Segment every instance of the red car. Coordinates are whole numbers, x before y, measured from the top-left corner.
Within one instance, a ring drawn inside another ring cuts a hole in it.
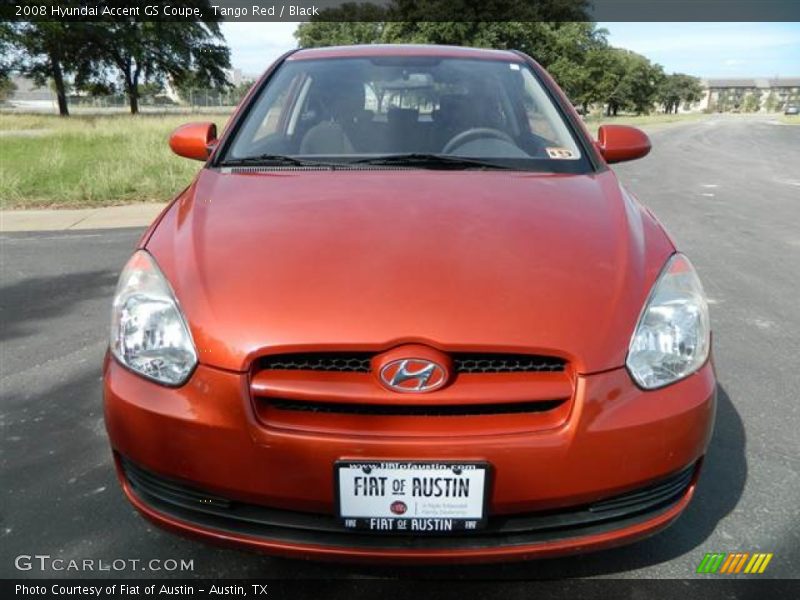
[[[397,563],[497,561],[579,552],[630,542],[661,530],[677,518],[691,500],[714,421],[716,391],[707,303],[695,270],[651,213],[622,188],[607,164],[642,157],[651,149],[646,134],[626,126],[603,126],[595,143],[566,97],[538,64],[519,52],[431,46],[371,46],[296,50],[277,61],[251,90],[219,139],[212,123],[195,123],[175,130],[169,142],[177,154],[206,162],[196,178],[149,228],[121,275],[113,305],[110,349],[104,367],[105,418],[121,485],[134,507],[159,526],[212,541],[294,557]]]

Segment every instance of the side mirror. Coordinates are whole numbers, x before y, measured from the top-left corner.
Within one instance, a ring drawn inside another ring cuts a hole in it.
[[[607,163],[614,163],[638,159],[648,154],[651,149],[651,144],[647,135],[642,131],[634,127],[619,125],[602,125],[598,131],[597,146]]]
[[[203,161],[207,160],[210,154],[217,142],[217,131],[215,123],[207,122],[197,122],[183,125],[174,130],[169,137],[169,143],[170,147],[175,154],[184,157]]]

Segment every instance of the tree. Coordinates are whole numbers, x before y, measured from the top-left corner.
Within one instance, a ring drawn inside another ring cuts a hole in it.
[[[629,52],[626,73],[622,82],[626,89],[628,106],[637,114],[648,114],[653,106],[658,88],[664,76],[663,69],[660,65],[651,63],[648,59],[633,52]]]
[[[665,113],[669,114],[674,112],[677,113],[681,100],[681,94],[680,83],[677,78],[676,74],[666,76],[659,87],[657,94],[657,100],[662,106]]]
[[[382,38],[386,24],[381,22],[312,22],[308,21],[299,25],[294,35],[303,47],[312,47],[378,43]]]
[[[598,59],[603,72],[598,89],[598,101],[605,103],[607,116],[617,116],[619,109],[627,107],[629,92],[629,81],[625,80],[628,64],[626,51],[616,48],[609,47]]]
[[[767,112],[773,112],[777,110],[779,103],[778,99],[774,91],[770,91],[765,101],[765,108]]]
[[[294,34],[302,47],[314,47],[338,45],[369,44],[383,42],[383,33],[387,24],[385,20],[388,16],[386,8],[371,4],[346,3],[332,9],[324,9],[320,18],[326,20],[314,20],[300,24]]]
[[[0,103],[3,102],[12,95],[16,88],[10,77],[11,67],[11,45],[12,29],[10,23],[4,23],[0,22]]]
[[[554,31],[556,56],[546,67],[573,102],[581,106],[588,113],[589,105],[602,100],[614,86],[617,79],[611,65],[613,57],[607,43],[607,30],[597,29],[590,23],[568,23]]]
[[[76,22],[21,22],[7,24],[2,35],[8,46],[15,48],[17,52],[14,58],[10,60],[10,68],[18,71],[23,75],[31,77],[38,86],[45,86],[50,80],[55,90],[60,115],[65,117],[69,115],[67,100],[67,74],[78,70],[88,60],[82,42],[85,31],[85,24]]]
[[[472,0],[451,0],[432,2],[428,0],[391,0],[386,4],[391,21],[401,21],[414,23],[433,22],[445,22],[457,15],[461,23],[482,24],[492,22],[499,23],[511,15],[520,23],[545,22],[571,22],[590,21],[588,9],[591,4],[589,0],[537,0],[533,3],[529,0],[483,0],[479,3]]]
[[[14,82],[6,75],[0,75],[0,105],[13,95],[17,88]]]
[[[319,17],[298,27],[295,36],[302,47],[313,47],[327,45],[383,43],[417,43],[446,44],[500,48],[514,48],[532,55],[543,64],[548,64],[557,58],[558,31],[563,27],[594,29],[593,24],[576,22],[589,20],[587,10],[589,0],[485,0],[479,3],[469,0],[449,0],[445,2],[431,2],[427,0],[390,0],[383,6],[349,3],[323,10]],[[520,21],[506,22],[497,20],[512,13]],[[446,21],[457,14],[460,21]]]
[[[588,48],[581,58],[580,72],[582,76],[581,84],[577,92],[570,96],[574,102],[580,103],[585,113],[589,111],[589,105],[597,103],[609,103],[619,96],[618,87],[625,73],[624,64],[615,49],[608,47],[604,37],[607,33],[603,30],[599,30],[603,37],[602,42]],[[620,97],[616,109],[624,103],[624,99]]]
[[[704,94],[704,89],[699,78],[693,76],[682,74],[683,82],[683,89],[681,98],[687,110],[691,105],[701,100]]]
[[[752,92],[747,94],[744,99],[743,103],[742,108],[745,112],[757,112],[760,107],[760,100],[761,94],[760,90],[757,89]]]
[[[0,22],[0,78],[8,78],[11,68],[11,54],[13,34],[12,24],[7,22]]]
[[[725,112],[731,108],[732,100],[731,102],[730,93],[728,89],[722,89],[718,94],[716,105],[715,105],[717,112]]]
[[[255,84],[255,80],[251,79],[243,79],[239,84],[234,87],[232,92],[236,103],[240,102],[249,91],[251,87]]]
[[[140,84],[145,83],[164,84],[168,78],[175,86],[180,86],[188,79],[206,86],[223,88],[228,86],[225,69],[230,67],[230,54],[219,27],[220,17],[207,16],[205,20],[173,22],[162,21],[140,22],[118,19],[110,19],[88,24],[87,47],[98,59],[90,65],[86,63],[76,76],[76,82],[80,85],[106,78],[110,67],[119,73],[123,88],[129,100],[131,114],[139,112]],[[204,5],[203,15],[214,15],[207,0],[174,1],[173,6],[191,6]]]
[[[676,73],[665,76],[658,87],[656,98],[663,108],[665,113],[677,113],[681,104],[689,105],[701,99],[702,93],[702,86],[697,78],[684,74]]]

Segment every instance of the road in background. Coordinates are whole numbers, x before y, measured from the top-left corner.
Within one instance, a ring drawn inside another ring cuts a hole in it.
[[[764,576],[796,577],[800,558],[800,455],[798,451],[800,368],[800,131],[800,127],[776,124],[766,120],[718,118],[653,132],[654,151],[648,158],[616,168],[622,180],[661,219],[698,268],[712,302],[716,361],[721,389],[715,433],[695,500],[675,525],[659,535],[627,547],[575,557],[506,565],[412,569],[345,566],[277,559],[209,546],[160,531],[139,517],[123,497],[114,475],[102,418],[100,370],[106,343],[111,298],[118,275],[142,229],[8,234],[0,235],[0,392],[2,508],[0,527],[0,577],[77,575],[73,573],[15,572],[12,559],[19,554],[48,554],[65,559],[166,558],[194,560],[192,573],[140,572],[87,573],[83,576],[310,577],[409,576],[473,578],[584,577],[691,577],[705,552],[761,551],[775,554]]]

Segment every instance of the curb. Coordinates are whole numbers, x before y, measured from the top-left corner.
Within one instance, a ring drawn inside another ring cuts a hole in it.
[[[33,231],[61,231],[134,227],[146,227],[156,218],[166,205],[166,203],[140,203],[131,205],[97,208],[53,210],[22,210],[0,211],[0,233]]]

